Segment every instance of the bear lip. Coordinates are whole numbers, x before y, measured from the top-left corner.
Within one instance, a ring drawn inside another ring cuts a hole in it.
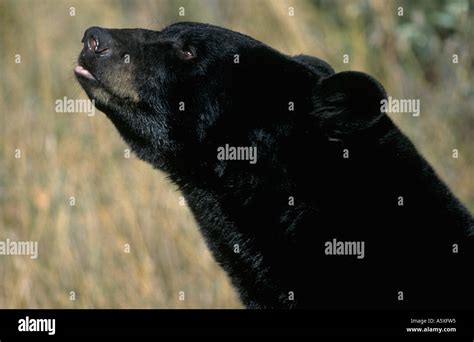
[[[78,74],[84,77],[92,80],[96,80],[96,78],[86,69],[80,65],[77,65],[74,70],[76,74]]]

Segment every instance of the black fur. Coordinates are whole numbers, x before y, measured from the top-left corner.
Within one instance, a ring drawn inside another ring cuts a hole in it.
[[[249,37],[223,28],[197,23],[177,23],[161,31],[89,29],[84,36],[85,45],[78,62],[95,76],[95,81],[78,75],[78,80],[99,109],[109,117],[125,140],[141,159],[166,172],[183,193],[216,260],[229,274],[244,304],[250,308],[447,308],[474,307],[472,272],[474,220],[469,213],[444,184],[407,138],[380,109],[380,101],[386,96],[383,87],[368,75],[357,72],[336,72],[325,62],[310,56],[287,56]],[[365,241],[365,258],[325,255],[325,243],[335,238],[340,241]],[[217,159],[217,147],[226,146],[257,146],[258,158],[256,165],[245,161],[222,161]],[[90,37],[96,37],[106,52],[102,55],[86,46]],[[453,253],[453,244],[459,244],[459,253]],[[399,196],[403,196],[404,206],[398,206]],[[130,63],[125,64],[123,58],[130,55]],[[403,301],[398,300],[399,291],[403,291]],[[294,103],[294,111],[289,110],[289,102]],[[349,158],[342,157],[348,150]]]

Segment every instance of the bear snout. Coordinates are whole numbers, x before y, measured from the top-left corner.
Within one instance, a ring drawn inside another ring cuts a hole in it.
[[[99,27],[91,27],[85,31],[82,41],[84,43],[83,54],[94,58],[98,57],[102,57],[111,53],[112,52],[111,48],[113,40],[112,37],[108,31]]]

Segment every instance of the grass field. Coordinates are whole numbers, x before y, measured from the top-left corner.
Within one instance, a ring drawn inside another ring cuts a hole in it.
[[[83,113],[55,113],[55,100],[64,98],[87,98],[74,79],[73,71],[84,31],[88,26],[161,28],[178,20],[208,22],[246,33],[288,54],[310,54],[325,59],[338,70],[360,70],[372,74],[382,82],[392,97],[421,99],[421,115],[393,114],[393,119],[412,140],[441,176],[470,209],[474,209],[474,152],[472,139],[474,130],[473,51],[473,1],[340,1],[272,0],[116,1],[0,0],[1,113],[0,140],[0,239],[39,241],[39,258],[34,260],[24,256],[0,256],[0,308],[241,308],[240,303],[226,276],[209,254],[188,209],[180,203],[179,194],[163,173],[156,171],[135,157],[125,158],[127,147],[107,118],[98,111],[93,117]],[[459,158],[452,158],[453,149],[459,150]],[[186,16],[179,16],[179,7],[184,7]],[[459,63],[453,64],[453,54],[459,55]],[[349,63],[343,64],[344,53],[349,55]],[[404,11],[404,16],[397,16],[400,5]],[[294,7],[294,16],[289,15],[289,7]]]

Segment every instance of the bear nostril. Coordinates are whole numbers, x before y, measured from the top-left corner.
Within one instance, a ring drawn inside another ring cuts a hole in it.
[[[99,42],[98,38],[94,37],[95,36],[90,36],[87,40],[87,45],[88,49],[92,51],[97,52],[98,46],[99,46]]]
[[[85,55],[97,57],[101,57],[110,54],[112,46],[113,41],[111,36],[107,29],[103,29],[98,27],[91,27],[85,31],[83,39],[84,47],[83,51]]]
[[[104,56],[111,50],[108,48],[103,48],[101,49],[96,49],[96,53],[99,54],[101,55],[99,56]]]

